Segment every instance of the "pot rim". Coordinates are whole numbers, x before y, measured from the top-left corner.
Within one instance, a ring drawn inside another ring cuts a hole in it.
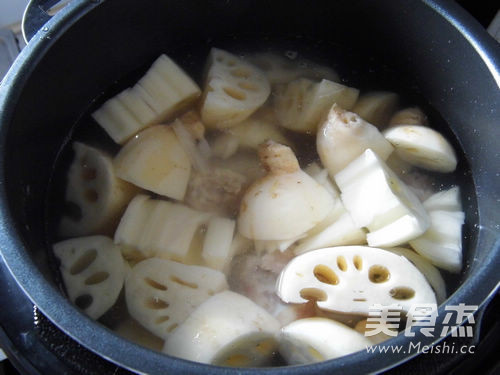
[[[46,51],[75,23],[106,0],[77,0],[71,2],[53,17],[33,38],[18,57],[4,79],[0,87],[0,229],[1,255],[9,270],[24,292],[57,327],[88,349],[105,359],[134,372],[143,373],[204,374],[214,372],[221,374],[297,374],[305,372],[340,374],[347,368],[354,373],[372,373],[390,369],[414,357],[419,353],[393,353],[381,356],[362,351],[340,358],[309,365],[274,368],[244,369],[211,366],[171,357],[148,349],[119,337],[101,324],[97,324],[72,305],[66,297],[45,279],[30,257],[10,213],[5,185],[5,143],[9,119],[14,110],[14,106],[35,67],[44,56]],[[500,284],[496,270],[500,265],[500,232],[490,233],[480,224],[476,246],[490,246],[491,251],[481,265],[476,265],[473,276],[464,283],[439,307],[436,328],[442,327],[446,304],[457,305],[461,303],[482,306],[493,295]],[[420,0],[431,8],[461,33],[481,57],[496,82],[500,87],[500,53],[495,42],[473,18],[455,3],[444,0]],[[432,345],[442,341],[443,337],[427,337],[413,329],[415,336],[411,338],[400,335],[385,342],[383,346],[407,345],[420,343],[421,346]],[[481,202],[478,196],[478,207]]]

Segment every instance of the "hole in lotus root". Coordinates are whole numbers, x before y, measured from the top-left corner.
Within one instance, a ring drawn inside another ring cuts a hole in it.
[[[249,365],[250,361],[249,357],[243,354],[236,354],[229,356],[224,362],[225,365],[232,367],[244,367]]]
[[[80,256],[73,264],[70,269],[70,275],[74,275],[78,274],[82,272],[86,269],[93,263],[97,256],[97,250],[95,249],[88,249],[85,253]]]
[[[353,302],[365,302],[367,301],[366,298],[355,298],[354,297]]]
[[[156,324],[161,324],[169,320],[171,318],[168,316],[162,316],[158,317],[155,321]]]
[[[155,289],[163,291],[165,291],[168,289],[167,286],[164,285],[150,278],[146,277],[144,280],[147,284]]]
[[[339,279],[335,273],[332,269],[325,265],[316,265],[313,271],[314,275],[320,282],[332,285],[336,285],[339,283]]]
[[[337,256],[337,265],[339,269],[340,270],[345,272],[346,270],[347,272],[348,266],[346,260],[344,257],[345,256]]]
[[[99,196],[98,195],[97,191],[93,189],[87,189],[84,194],[85,194],[85,199],[90,202],[93,203],[97,202]]]
[[[148,308],[156,310],[163,309],[165,309],[169,307],[169,303],[161,299],[157,298],[151,298],[147,300],[146,300],[145,304]]]
[[[198,287],[199,286],[195,283],[191,283],[183,280],[175,276],[173,276],[169,279],[174,282],[179,284],[193,289],[197,289]]]
[[[84,294],[77,297],[74,302],[76,306],[83,310],[87,309],[93,302],[93,298],[92,296],[88,294]]]
[[[258,89],[258,88],[255,84],[249,83],[251,82],[241,81],[243,82],[239,82],[238,85],[240,88],[251,91],[257,91]]]
[[[77,204],[73,202],[69,201],[66,201],[64,205],[64,215],[74,221],[80,221],[82,218],[82,212],[81,207]]]
[[[322,290],[317,288],[304,288],[300,290],[300,296],[304,299],[312,301],[324,301],[328,298],[327,297],[326,293]]]
[[[179,326],[177,325],[179,324],[175,323],[171,325],[167,328],[167,332],[170,333]]]
[[[230,87],[228,87],[223,88],[223,89],[226,94],[234,99],[242,101],[246,99],[246,94],[243,92]]]
[[[246,79],[250,77],[251,73],[246,69],[241,68],[238,68],[231,70],[231,75],[238,78],[242,78]]]
[[[390,278],[390,274],[389,270],[385,267],[381,265],[374,265],[370,267],[368,274],[369,280],[374,283],[382,283],[388,281]]]
[[[363,265],[362,259],[359,255],[355,255],[353,258],[353,263],[355,268],[359,271],[363,270],[362,269],[362,263]]]
[[[407,300],[413,298],[415,294],[415,292],[412,288],[406,287],[395,287],[397,288],[392,288],[389,292],[390,296],[395,299],[400,300]]]
[[[85,280],[85,284],[88,285],[92,285],[100,283],[104,281],[110,277],[109,273],[104,271],[100,271],[102,272],[97,272],[90,276]]]

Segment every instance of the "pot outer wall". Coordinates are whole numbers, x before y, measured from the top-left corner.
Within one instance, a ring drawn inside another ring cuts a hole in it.
[[[467,218],[464,228],[465,268],[459,278],[450,278],[450,285],[460,285],[447,303],[483,304],[499,280],[494,271],[499,265],[499,155],[496,144],[499,137],[499,54],[497,45],[472,18],[451,1],[409,1],[405,2],[348,0],[303,2],[299,1],[179,1],[149,0],[140,3],[131,0],[81,1],[73,2],[59,13],[37,34],[21,54],[2,84],[0,96],[0,115],[1,251],[7,265],[26,293],[56,325],[92,351],[126,368],[151,373],[208,373],[236,373],[234,369],[215,368],[166,357],[120,339],[76,310],[65,298],[53,269],[54,260],[47,250],[52,240],[46,208],[57,204],[49,192],[55,162],[81,116],[98,106],[106,96],[117,92],[142,74],[159,54],[167,53],[200,82],[202,64],[212,46],[237,51],[271,49],[283,51],[294,51],[334,67],[349,85],[363,89],[381,88],[404,93],[408,100],[429,110],[438,128],[454,141],[455,148],[464,151],[459,157],[459,176]],[[380,370],[408,359],[408,355],[376,356],[360,353],[315,365],[263,370],[258,373],[309,373],[318,372],[341,373],[346,369],[358,373]],[[410,339],[400,336],[388,343],[407,345]],[[413,342],[430,343],[434,341],[417,333]],[[89,134],[98,131],[96,125],[88,122]],[[84,138],[86,133],[81,124],[76,131]],[[445,313],[441,305],[440,318]]]

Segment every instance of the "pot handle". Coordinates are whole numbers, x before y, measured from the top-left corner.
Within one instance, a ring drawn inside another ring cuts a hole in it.
[[[61,5],[66,5],[69,1],[57,0],[30,0],[24,12],[22,22],[22,29],[23,37],[26,43],[42,28],[44,24],[50,20],[52,16],[50,13],[54,10],[59,3],[65,3]]]

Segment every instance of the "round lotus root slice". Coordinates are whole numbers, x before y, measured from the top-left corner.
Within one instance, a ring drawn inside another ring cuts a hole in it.
[[[131,316],[156,336],[166,339],[197,307],[211,296],[228,288],[224,273],[206,267],[187,265],[178,262],[156,258],[150,258],[134,265],[125,282],[125,293],[128,310]]]
[[[300,255],[291,260],[282,271],[277,281],[276,288],[277,294],[286,303],[304,303],[313,299],[321,310],[368,315],[370,308],[376,304],[387,306],[397,304],[401,306],[403,311],[408,311],[415,304],[437,303],[433,290],[421,272],[409,261],[404,257],[382,249],[363,246],[342,246],[316,250]]]
[[[110,238],[103,236],[88,236],[62,241],[53,245],[54,254],[60,261],[60,271],[70,300],[92,318],[97,319],[113,306],[117,299],[122,288],[127,270],[119,246],[114,245]]]

